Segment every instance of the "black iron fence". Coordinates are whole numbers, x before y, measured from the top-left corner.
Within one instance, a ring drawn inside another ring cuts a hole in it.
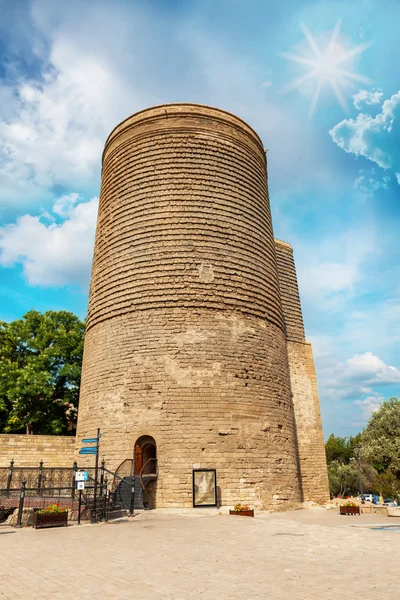
[[[24,480],[26,483],[26,487],[39,490],[43,489],[75,487],[75,474],[79,467],[76,462],[70,467],[44,467],[42,460],[38,467],[18,467],[14,465],[14,461],[12,460],[9,467],[0,467],[0,489],[6,490],[13,488],[20,488]],[[94,468],[86,470],[94,471]]]
[[[69,468],[44,467],[43,462],[37,467],[16,467],[12,460],[8,468],[0,467],[0,525],[4,524],[18,526],[30,523],[31,516],[34,511],[45,509],[50,505],[56,504],[61,508],[68,509],[69,519],[73,521],[89,520],[94,523],[107,520],[112,512],[124,510],[133,515],[134,503],[134,480],[130,477],[122,477],[106,468],[103,460],[98,471],[93,467],[83,469],[89,474],[83,490],[77,490],[75,474],[79,469],[76,462]]]

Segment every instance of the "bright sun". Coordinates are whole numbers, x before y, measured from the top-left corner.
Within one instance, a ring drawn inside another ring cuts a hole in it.
[[[300,88],[304,83],[315,82],[315,88],[310,107],[309,116],[311,117],[315,111],[322,87],[327,84],[331,87],[341,107],[347,112],[347,107],[343,89],[354,82],[369,84],[371,80],[345,68],[351,66],[352,59],[363,52],[369,47],[370,43],[361,44],[349,50],[338,41],[340,29],[340,20],[321,49],[316,40],[307,28],[301,24],[308,46],[307,50],[301,54],[280,53],[280,56],[310,68],[308,73],[285,86],[283,90],[287,91],[294,88]]]

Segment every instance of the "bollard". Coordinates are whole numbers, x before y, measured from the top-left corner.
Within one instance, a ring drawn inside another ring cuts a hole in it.
[[[81,514],[82,496],[82,491],[80,488],[79,492],[78,507],[78,520],[77,524],[80,525],[81,518]]]
[[[107,521],[107,515],[106,517],[107,509],[107,478],[104,479],[103,490],[103,501],[102,518],[102,522]]]
[[[18,528],[22,527],[22,517],[24,502],[25,497],[25,493],[26,481],[22,481],[22,485],[20,495],[19,506],[18,511],[17,522],[16,527]]]
[[[43,460],[40,461],[39,470],[38,481],[37,483],[38,493],[40,496],[40,492],[42,485],[43,466]]]
[[[75,498],[75,494],[76,482],[75,475],[78,469],[78,466],[76,461],[74,461],[73,466],[73,471],[71,487],[72,487],[71,498],[73,499]]]
[[[135,492],[134,485],[134,478],[132,478],[131,492],[130,505],[130,516],[134,516],[134,490]]]
[[[10,462],[10,466],[8,474],[7,483],[6,490],[7,488],[7,494],[5,495],[9,496],[9,491],[11,487],[12,477],[13,475],[14,461],[13,458]]]
[[[100,480],[100,486],[102,487],[104,482],[105,468],[105,461],[103,458],[101,463]]]

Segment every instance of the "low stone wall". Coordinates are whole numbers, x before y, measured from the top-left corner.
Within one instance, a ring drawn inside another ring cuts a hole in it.
[[[388,507],[375,505],[371,504],[372,505],[363,505],[361,506],[361,510],[362,514],[378,514],[386,516],[388,516]]]
[[[4,467],[8,466],[13,458],[15,467],[28,466],[39,466],[40,460],[43,460],[44,466],[47,467],[55,466],[62,467],[71,467],[75,459],[74,451],[75,441],[75,437],[71,436],[29,435],[0,434],[0,466]]]

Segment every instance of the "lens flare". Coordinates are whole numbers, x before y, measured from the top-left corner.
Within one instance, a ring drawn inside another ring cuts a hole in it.
[[[302,54],[294,54],[283,52],[278,54],[289,60],[310,68],[309,72],[283,87],[283,92],[298,88],[308,82],[316,82],[309,112],[310,117],[314,114],[322,88],[326,85],[330,86],[343,110],[348,111],[343,89],[355,82],[366,84],[372,83],[370,79],[350,70],[351,61],[357,56],[362,54],[371,44],[367,43],[358,45],[351,49],[346,49],[339,40],[340,26],[339,20],[324,48],[320,48],[315,38],[304,24],[300,23],[308,45],[306,52]]]

